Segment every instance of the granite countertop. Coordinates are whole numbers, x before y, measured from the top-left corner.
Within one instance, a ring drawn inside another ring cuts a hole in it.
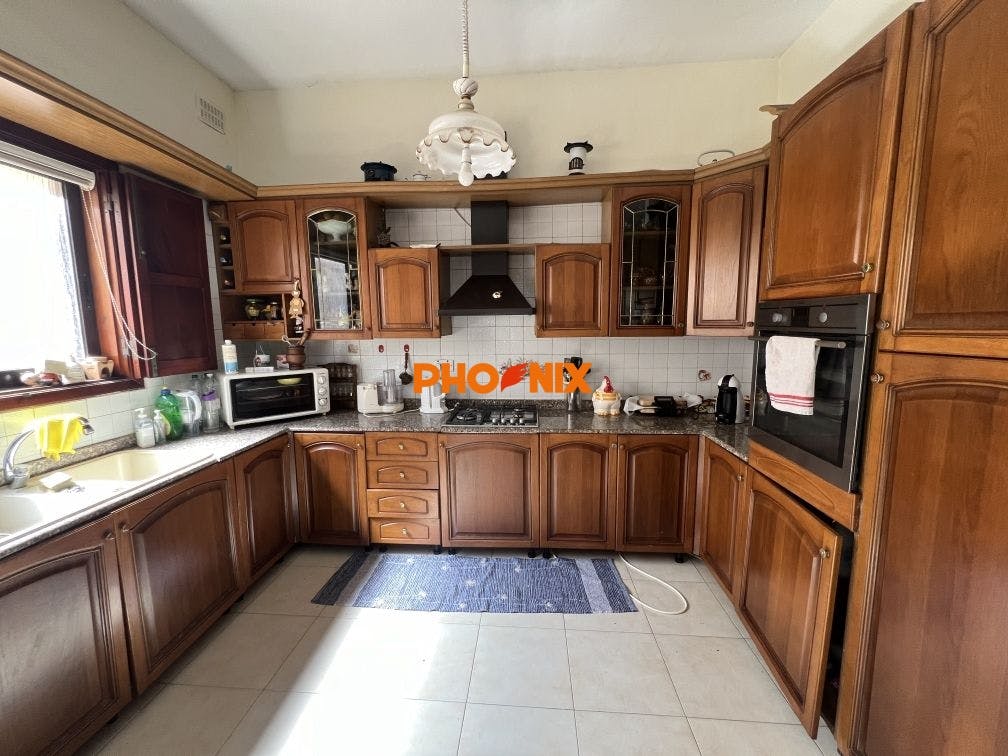
[[[729,426],[716,425],[711,415],[689,415],[682,417],[653,417],[620,415],[613,417],[601,417],[588,412],[568,414],[559,409],[541,409],[538,428],[514,427],[444,427],[448,415],[423,415],[416,411],[384,416],[365,416],[351,410],[334,412],[327,415],[269,423],[174,441],[164,448],[206,456],[203,461],[180,472],[131,490],[94,506],[85,506],[71,515],[30,530],[0,536],[0,560],[23,549],[99,518],[199,470],[232,457],[259,444],[290,432],[431,432],[508,434],[513,433],[663,434],[682,435],[695,434],[705,436],[743,460],[747,460],[749,427],[745,425]],[[82,454],[69,464],[75,464],[95,455]],[[8,490],[0,487],[0,495]]]

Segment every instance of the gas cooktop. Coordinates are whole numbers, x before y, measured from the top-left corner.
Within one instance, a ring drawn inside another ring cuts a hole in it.
[[[454,408],[445,422],[444,426],[510,426],[538,427],[538,412],[535,406],[531,405],[515,407],[484,407],[467,405]]]

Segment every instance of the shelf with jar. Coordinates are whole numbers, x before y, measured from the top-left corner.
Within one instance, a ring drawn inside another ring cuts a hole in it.
[[[282,340],[284,336],[292,336],[293,327],[287,320],[286,315],[291,295],[282,293],[253,296],[230,294],[223,292],[220,301],[222,325],[224,338],[234,340]]]

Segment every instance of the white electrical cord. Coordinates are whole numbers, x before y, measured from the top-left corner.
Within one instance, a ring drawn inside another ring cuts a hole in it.
[[[636,566],[627,561],[622,554],[616,553],[620,560],[630,569],[656,582],[665,587],[677,595],[682,602],[683,605],[681,609],[674,611],[670,611],[662,610],[645,603],[636,596],[633,591],[628,588],[628,592],[635,603],[658,614],[667,615],[679,615],[684,613],[689,609],[689,604],[684,595],[673,586]]]

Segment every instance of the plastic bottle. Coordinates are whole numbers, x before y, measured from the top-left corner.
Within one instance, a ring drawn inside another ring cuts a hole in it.
[[[203,404],[203,429],[205,433],[212,433],[220,430],[220,400],[217,391],[213,373],[206,373],[203,385],[203,389],[200,397]]]
[[[169,425],[166,435],[167,440],[173,440],[181,437],[183,432],[183,424],[179,400],[167,387],[164,387],[156,401],[155,405]]]
[[[170,425],[158,408],[153,411],[153,422],[156,444],[164,444],[167,440],[167,435],[170,430]]]
[[[156,434],[154,421],[146,415],[146,409],[142,408],[136,410],[136,416],[134,422],[135,435],[137,446],[141,448],[150,448],[156,445]]]
[[[230,339],[226,339],[221,347],[224,370],[225,374],[233,374],[238,372],[238,365],[237,348]]]

